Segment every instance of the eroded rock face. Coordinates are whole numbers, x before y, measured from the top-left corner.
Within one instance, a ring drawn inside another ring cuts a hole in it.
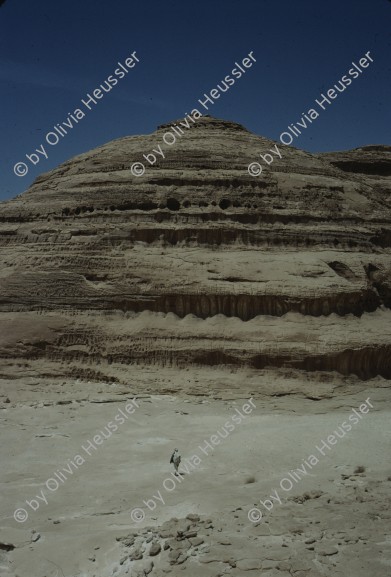
[[[391,177],[391,146],[381,145],[370,145],[347,151],[324,153],[319,155],[335,166],[346,172],[381,177]],[[390,186],[389,180],[388,185]]]
[[[57,365],[62,375],[82,365],[108,367],[114,376],[116,365],[151,362],[187,366],[195,363],[247,365],[260,369],[270,366],[293,367],[302,370],[333,370],[366,378],[379,374],[391,378],[389,311],[391,300],[390,147],[366,147],[351,152],[314,155],[278,143],[282,156],[258,177],[249,176],[247,166],[276,143],[251,133],[238,124],[203,116],[171,147],[164,145],[165,157],[149,167],[143,157],[159,145],[170,125],[164,125],[151,135],[122,138],[80,156],[39,177],[25,194],[1,204],[0,225],[1,262],[0,309],[6,331],[0,344],[1,356],[8,361],[3,376],[9,376],[22,358],[27,364],[43,358]],[[147,166],[144,176],[137,178],[130,173],[132,164],[142,160]],[[290,339],[292,321],[301,328]]]

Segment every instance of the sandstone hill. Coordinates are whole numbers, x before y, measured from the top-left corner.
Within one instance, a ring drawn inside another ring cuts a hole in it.
[[[391,147],[369,146],[351,151],[315,155],[278,143],[282,156],[255,178],[248,173],[247,166],[275,144],[235,123],[204,116],[170,147],[164,145],[166,155],[137,179],[129,168],[161,143],[168,124],[147,135],[122,138],[74,158],[38,178],[24,194],[0,205],[0,339],[1,377],[29,376],[100,378],[125,381],[132,366],[208,367],[216,365],[254,369],[335,372],[360,378],[391,377],[391,178]]]

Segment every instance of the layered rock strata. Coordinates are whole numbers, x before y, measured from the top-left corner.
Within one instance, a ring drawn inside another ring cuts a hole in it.
[[[254,135],[236,123],[203,117],[153,166],[147,167],[143,177],[133,177],[130,168],[161,142],[167,125],[150,135],[121,138],[70,160],[51,172],[41,175],[24,194],[0,205],[0,309],[4,328],[0,348],[5,367],[2,376],[11,376],[21,360],[28,365],[36,358],[57,363],[59,374],[74,374],[74,366],[109,366],[114,377],[118,364],[150,363],[185,367],[193,364],[247,366],[258,369],[286,366],[305,371],[336,371],[365,379],[378,375],[391,378],[391,331],[390,327],[391,275],[390,146],[373,146],[346,152],[315,155],[279,144],[282,156],[258,177],[250,176],[246,167],[274,145],[273,141]]]

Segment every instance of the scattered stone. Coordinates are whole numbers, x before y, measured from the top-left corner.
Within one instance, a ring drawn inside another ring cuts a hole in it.
[[[290,572],[293,576],[293,574],[298,574],[302,573],[305,574],[312,569],[312,564],[305,560],[296,559],[292,559],[291,564]]]
[[[239,569],[245,571],[258,570],[262,568],[262,561],[259,559],[245,559],[237,561],[236,566]]]
[[[135,560],[139,560],[143,558],[143,553],[140,548],[136,548],[131,553],[130,552],[129,559],[133,561]]]
[[[254,476],[252,475],[247,477],[246,477],[244,481],[245,484],[251,484],[255,483],[256,480]]]
[[[135,540],[135,536],[131,534],[126,537],[117,537],[116,540],[120,542],[124,545],[128,547],[134,545]]]
[[[284,561],[279,561],[276,567],[279,571],[286,571],[290,572],[291,567],[291,563],[289,561],[283,560]]]
[[[148,575],[152,570],[154,566],[154,563],[150,560],[146,560],[143,567],[145,575]]]
[[[258,523],[254,525],[253,524],[252,530],[251,532],[256,535],[261,536],[270,536],[271,532],[269,526],[265,523]]]
[[[167,541],[166,542],[171,550],[186,550],[190,547],[190,543],[189,541],[184,539],[179,541],[176,539],[171,539]]]
[[[176,562],[179,566],[179,564],[183,564],[187,559],[187,556],[183,551],[178,558]]]
[[[150,548],[149,553],[150,556],[154,556],[158,555],[161,551],[161,547],[160,543],[156,542],[153,542]]]
[[[175,564],[180,556],[181,555],[181,551],[178,549],[176,550],[171,550],[168,555],[171,564]]]
[[[199,558],[199,562],[202,563],[206,564],[210,563],[219,562],[221,561],[220,556],[218,553],[215,553],[211,552],[213,553],[208,553]]]
[[[145,560],[141,562],[136,562],[132,567],[131,572],[131,576],[134,577],[144,577],[149,574],[152,570],[154,566],[152,560]]]
[[[200,537],[194,537],[196,538],[191,538],[189,539],[192,546],[194,547],[198,547],[200,545],[204,543],[204,539]]]
[[[317,551],[318,554],[322,556],[330,556],[334,555],[338,553],[338,549],[334,546],[325,544],[322,544],[322,548],[318,550]]]
[[[290,497],[289,501],[290,500],[291,500],[297,503],[301,504],[308,500],[312,499],[316,499],[320,497],[324,494],[323,491],[317,490],[312,490],[314,491],[305,492],[303,495],[299,496]]]
[[[126,555],[122,557],[119,562],[121,564],[119,565],[123,565],[129,558],[129,557],[130,556]]]
[[[217,542],[221,545],[227,546],[232,545],[231,541],[230,541],[227,539],[221,539],[217,541]]]
[[[176,527],[177,533],[184,533],[190,530],[192,524],[187,521],[183,520],[179,522],[178,522]]]

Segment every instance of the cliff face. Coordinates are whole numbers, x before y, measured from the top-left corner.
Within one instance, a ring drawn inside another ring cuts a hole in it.
[[[269,366],[294,368],[306,371],[337,371],[365,378],[377,375],[391,378],[391,272],[390,147],[367,147],[348,152],[314,155],[278,144],[282,155],[258,177],[248,175],[247,166],[276,143],[246,131],[239,124],[203,117],[166,151],[166,158],[149,167],[141,178],[134,177],[129,168],[159,144],[168,126],[162,126],[152,135],[122,138],[73,159],[39,177],[25,194],[0,205],[0,308],[3,328],[0,343],[4,377],[34,370],[35,362],[46,363],[48,375],[115,374],[115,366],[137,363],[170,364],[176,366],[231,364],[261,369]]]

